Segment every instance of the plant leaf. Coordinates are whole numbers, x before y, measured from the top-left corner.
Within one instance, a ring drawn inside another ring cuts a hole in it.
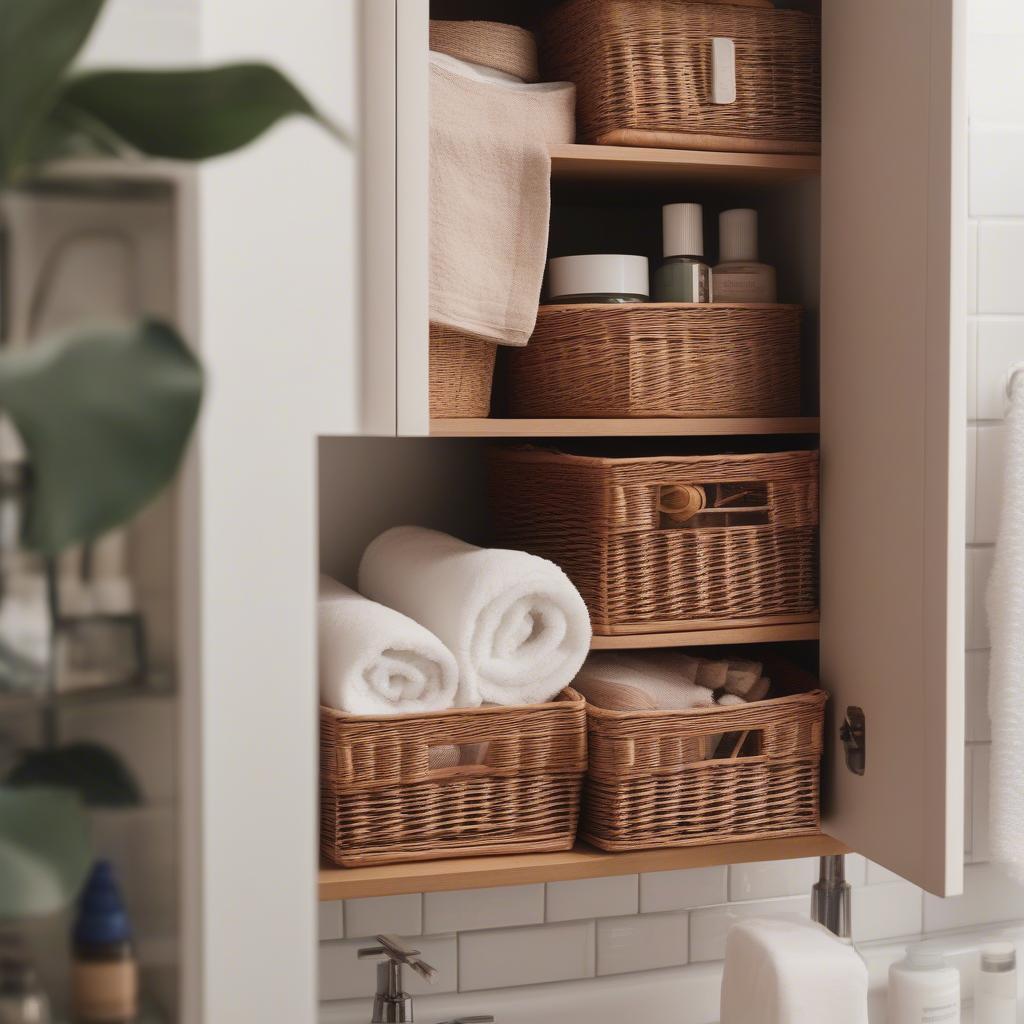
[[[294,114],[315,118],[342,141],[348,141],[343,131],[319,113],[293,83],[279,71],[265,64],[240,64],[200,70],[142,71],[102,71],[85,73],[66,82],[56,110],[65,117],[87,117],[103,125],[134,148],[149,156],[198,161],[230,152],[250,143],[281,119]]]
[[[89,34],[105,0],[1,0],[0,5],[0,186],[13,180],[20,168],[21,151],[34,125],[46,112],[59,81]]]
[[[0,352],[0,406],[9,413],[28,450],[33,476],[24,542],[44,554],[54,554],[75,543],[87,541],[128,520],[166,486],[177,469],[197,415],[202,393],[202,373],[198,363],[175,330],[164,324],[149,319],[134,325],[91,329]]]
[[[29,750],[22,755],[9,774],[6,783],[15,787],[37,786],[62,787],[75,791],[86,806],[122,807],[138,805],[141,801],[141,794],[138,784],[121,759],[109,750],[97,744],[81,742],[50,749]]]
[[[0,786],[0,920],[51,914],[67,906],[77,897],[91,864],[91,848],[89,826],[80,801],[68,790],[37,787],[21,789]]]

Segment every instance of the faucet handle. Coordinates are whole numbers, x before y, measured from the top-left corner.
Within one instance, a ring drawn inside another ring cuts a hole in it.
[[[409,966],[427,981],[432,983],[437,972],[435,968],[419,958],[420,951],[406,947],[397,937],[388,935],[377,935],[376,938],[380,945],[376,947],[370,947],[358,950],[358,959],[383,956],[395,964]]]
[[[483,1015],[479,1016],[461,1017],[450,1021],[442,1022],[442,1024],[493,1024],[495,1018],[490,1015]]]

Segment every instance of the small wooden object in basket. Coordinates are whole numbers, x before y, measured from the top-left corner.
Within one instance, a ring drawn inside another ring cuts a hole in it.
[[[567,689],[549,703],[517,707],[488,707],[391,716],[355,716],[321,706],[321,851],[328,860],[343,867],[490,854],[557,851],[571,848],[575,837],[586,754],[585,701],[575,690]],[[474,763],[431,768],[431,751],[441,748],[472,749]]]
[[[540,39],[544,78],[573,81],[577,87],[577,141],[601,144],[760,153],[814,153],[820,151],[820,23],[818,17],[802,12],[723,3],[696,3],[689,0],[568,0],[553,7],[543,21]],[[732,43],[733,63],[716,54],[716,43]],[[726,97],[715,88],[725,75],[732,86],[734,62],[734,88]]]
[[[580,837],[603,850],[620,851],[814,835],[820,827],[819,799],[825,694],[810,676],[791,668],[783,674],[773,666],[773,681],[783,696],[745,705],[676,711],[615,712],[588,706],[589,764],[584,792]]]
[[[507,352],[509,412],[516,417],[780,417],[800,415],[800,306],[775,304],[747,305],[632,303],[542,306],[529,345]]]
[[[565,571],[587,603],[595,635],[613,635],[738,627],[756,620],[776,624],[814,621],[817,611],[818,454],[814,451],[746,454],[607,458],[536,449],[498,448],[491,450],[490,506],[497,544],[525,550],[555,562]],[[695,511],[694,490],[704,496]]]

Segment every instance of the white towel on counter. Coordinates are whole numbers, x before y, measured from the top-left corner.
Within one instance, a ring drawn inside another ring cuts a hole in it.
[[[682,676],[665,670],[650,656],[619,653],[596,653],[590,655],[573,684],[593,705],[610,710],[625,711],[683,710],[698,707],[711,707],[714,703],[714,693]]]
[[[1006,419],[1006,446],[1002,496],[993,566],[986,595],[991,644],[988,697],[991,732],[989,803],[989,835],[990,859],[1004,865],[1016,882],[1024,882],[1024,698],[1024,376],[1017,374],[1012,384],[1011,407]]]
[[[844,942],[820,925],[794,915],[781,915],[769,918],[754,918],[739,922],[728,933],[721,987],[720,1024],[868,1024],[869,971],[852,944]]]
[[[359,588],[367,596],[402,612],[432,631],[454,654],[459,670],[459,706],[475,706],[485,702],[508,706],[548,701],[572,681],[587,656],[591,637],[590,618],[581,596],[559,567],[544,559],[519,551],[479,548],[442,533],[417,527],[395,527],[376,538],[366,549],[359,568]]]
[[[380,715],[444,710],[454,705],[458,686],[458,669],[455,659],[440,640],[421,625],[401,613],[363,597],[329,577],[320,576],[318,600],[318,642],[320,698],[323,705],[354,714]]]

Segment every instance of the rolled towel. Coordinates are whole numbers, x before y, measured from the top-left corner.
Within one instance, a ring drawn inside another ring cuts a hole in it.
[[[553,563],[523,552],[498,549],[482,549],[437,531],[410,526],[393,528],[376,538],[366,549],[359,568],[359,588],[366,595],[410,616],[439,637],[455,656],[460,677],[458,705],[475,707],[484,701],[505,706],[546,702],[572,681],[588,654],[591,635],[589,616],[583,600],[565,574]]]
[[[724,687],[727,692],[747,698],[749,694],[757,688],[762,678],[762,664],[758,662],[734,659],[730,659],[728,663],[727,675]],[[749,699],[760,699],[756,697]]]
[[[445,710],[453,706],[458,688],[458,668],[454,657],[437,637],[407,616],[363,597],[329,577],[320,576],[318,604],[319,694],[323,705],[354,714],[378,715]]]
[[[713,692],[682,677],[665,672],[655,660],[636,655],[598,653],[590,655],[573,684],[593,705],[604,709],[622,711],[654,711],[680,710],[712,706],[714,702]]]

